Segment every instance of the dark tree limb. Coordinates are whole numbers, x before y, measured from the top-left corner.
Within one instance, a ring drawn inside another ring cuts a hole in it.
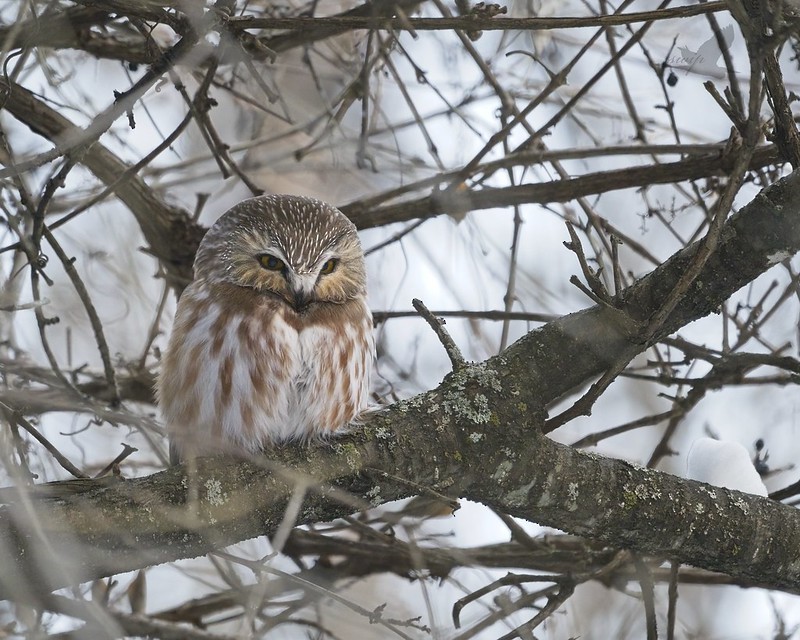
[[[401,202],[374,207],[366,207],[357,202],[338,207],[361,229],[370,228],[392,223],[435,217],[443,214],[456,215],[472,211],[534,203],[568,202],[575,199],[623,189],[640,188],[656,184],[666,184],[729,174],[732,165],[731,158],[724,153],[696,156],[670,163],[628,167],[621,169],[597,172],[566,179],[496,188],[484,188],[477,190],[450,189],[433,191],[431,195],[407,199]],[[749,168],[754,170],[768,166],[780,161],[776,146],[766,145],[755,149]]]

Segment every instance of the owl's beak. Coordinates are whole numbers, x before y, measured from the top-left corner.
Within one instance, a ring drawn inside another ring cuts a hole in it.
[[[314,300],[314,288],[317,281],[313,278],[304,277],[301,275],[296,277],[290,285],[291,298],[290,303],[293,309],[298,313],[304,312]]]
[[[313,297],[301,289],[292,291],[292,298],[291,305],[294,310],[299,313],[306,310]]]

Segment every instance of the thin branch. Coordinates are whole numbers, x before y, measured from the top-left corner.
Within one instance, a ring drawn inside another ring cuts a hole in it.
[[[114,470],[124,460],[133,453],[137,452],[138,449],[122,442],[123,450],[105,467],[93,476],[95,479],[103,477]]]
[[[658,640],[657,621],[656,615],[654,586],[653,581],[647,566],[637,554],[634,554],[634,563],[641,588],[642,601],[645,612],[647,635],[647,640]]]
[[[667,626],[667,640],[674,640],[675,636],[675,629],[677,614],[678,588],[677,588],[680,572],[680,564],[672,560],[669,564],[668,601]]]
[[[529,312],[508,312],[501,310],[473,311],[460,310],[437,310],[431,312],[434,316],[444,318],[448,317],[497,321],[515,320],[529,322],[548,322],[557,318],[552,314],[548,314]],[[421,316],[418,311],[375,311],[372,313],[374,322],[378,324],[393,319],[415,317]]]
[[[230,19],[229,27],[236,30],[253,29],[295,29],[299,31],[314,29],[327,29],[330,35],[355,29],[380,29],[397,31],[408,30],[420,31],[435,30],[489,31],[538,30],[620,26],[634,23],[677,19],[727,10],[726,2],[709,2],[704,4],[611,15],[584,17],[482,18],[471,15],[458,17],[440,18],[332,16],[315,18],[294,17],[282,18],[244,16]],[[264,40],[271,47],[279,51],[283,48],[275,45],[277,38]]]
[[[0,404],[14,422],[20,426],[47,450],[59,464],[64,469],[76,478],[88,478],[89,476],[81,471],[74,465],[45,437],[27,420],[12,408],[0,402]]]
[[[86,287],[74,266],[74,259],[70,259],[46,226],[42,228],[45,238],[55,252],[80,299],[87,313],[95,337],[109,387],[112,392],[111,405],[116,406],[120,402],[115,372],[102,324]]]
[[[421,300],[417,299],[412,299],[412,305],[416,310],[426,321],[436,334],[444,348],[451,362],[453,371],[456,372],[464,368],[467,364],[460,350],[444,327],[444,321],[431,313]]]

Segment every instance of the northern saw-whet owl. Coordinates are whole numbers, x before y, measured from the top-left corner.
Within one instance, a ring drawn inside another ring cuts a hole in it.
[[[231,208],[214,224],[202,240],[194,261],[194,279],[179,299],[173,328],[158,377],[157,398],[168,430],[173,463],[191,456],[228,452],[256,453],[270,446],[292,440],[307,440],[339,430],[366,408],[375,351],[371,313],[367,305],[365,260],[355,226],[337,209],[316,199],[284,195],[266,195],[245,200]]]

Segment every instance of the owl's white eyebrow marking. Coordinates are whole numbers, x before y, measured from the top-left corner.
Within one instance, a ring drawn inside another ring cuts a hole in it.
[[[242,257],[242,250],[247,257],[272,252],[298,272],[310,272],[320,263],[337,243],[352,242],[358,246],[357,230],[350,220],[333,206],[313,198],[285,195],[267,195],[246,200],[233,207],[216,221],[203,240],[195,260],[195,277],[208,277],[215,271],[219,273],[233,273],[238,269],[237,263]]]
[[[351,223],[339,212],[330,206],[315,200],[287,197],[276,203],[265,200],[263,210],[269,215],[262,228],[274,246],[282,251],[288,263],[300,270],[310,269],[318,263],[323,256],[331,247],[349,234],[356,232]]]

